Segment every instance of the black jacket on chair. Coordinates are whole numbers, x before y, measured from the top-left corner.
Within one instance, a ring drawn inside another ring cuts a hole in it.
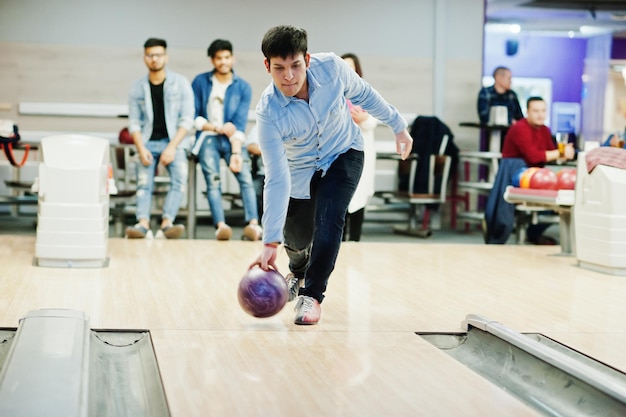
[[[456,168],[458,164],[458,160],[459,148],[453,143],[454,136],[448,126],[435,116],[418,116],[411,126],[410,133],[413,140],[412,152],[417,153],[419,157],[416,174],[413,193],[428,193],[428,178],[430,159],[430,155],[435,154],[439,154],[440,147],[444,136],[448,135],[448,142],[442,154],[452,156],[450,178],[456,173]],[[408,191],[409,180],[408,171],[404,173],[399,172],[399,191]]]

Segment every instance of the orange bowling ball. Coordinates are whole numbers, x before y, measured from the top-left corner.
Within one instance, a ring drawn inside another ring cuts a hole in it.
[[[530,167],[521,175],[520,180],[520,188],[530,188],[530,183],[532,176],[540,169],[537,167]]]

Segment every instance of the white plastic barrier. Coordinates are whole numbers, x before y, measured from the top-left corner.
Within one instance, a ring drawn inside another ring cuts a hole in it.
[[[71,267],[102,267],[108,264],[107,253],[109,209],[109,141],[98,137],[74,134],[65,134],[42,137],[41,145],[43,162],[39,166],[38,189],[39,198],[37,236],[35,256],[37,265],[42,266]]]
[[[576,241],[576,255],[581,267],[615,275],[626,275],[626,170],[604,165],[598,165],[589,174],[585,158],[586,153],[579,153],[578,158],[575,204],[574,209],[574,222]]]
[[[20,326],[15,336],[0,375],[0,415],[16,417],[80,417],[87,416],[88,405],[89,359],[89,322],[84,312],[56,309],[31,311],[27,316],[20,320]]]

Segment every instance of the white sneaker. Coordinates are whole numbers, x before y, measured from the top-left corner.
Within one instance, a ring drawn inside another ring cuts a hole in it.
[[[294,323],[300,325],[311,325],[316,324],[319,322],[321,314],[321,307],[318,301],[312,297],[308,296],[299,296],[295,309],[296,315]]]
[[[243,234],[242,239],[252,241],[256,241],[261,239],[262,237],[262,229],[260,225],[256,224],[248,224],[243,230]]]
[[[222,225],[216,230],[215,235],[217,240],[224,241],[230,240],[232,236],[232,229],[230,226],[226,225]]]
[[[143,226],[139,222],[133,226],[126,227],[125,237],[129,239],[152,239],[153,237],[151,230]]]
[[[176,239],[180,238],[184,234],[185,228],[183,225],[179,224],[175,225],[171,225],[161,229],[157,232],[157,236],[160,232],[165,238],[170,239]]]

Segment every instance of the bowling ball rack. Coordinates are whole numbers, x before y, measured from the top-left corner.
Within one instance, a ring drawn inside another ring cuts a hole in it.
[[[559,219],[559,226],[561,254],[566,255],[572,255],[574,252],[574,245],[572,219],[572,210],[575,200],[574,190],[553,190],[531,189],[507,186],[503,197],[506,202],[519,206],[548,210],[552,210],[558,213]]]

